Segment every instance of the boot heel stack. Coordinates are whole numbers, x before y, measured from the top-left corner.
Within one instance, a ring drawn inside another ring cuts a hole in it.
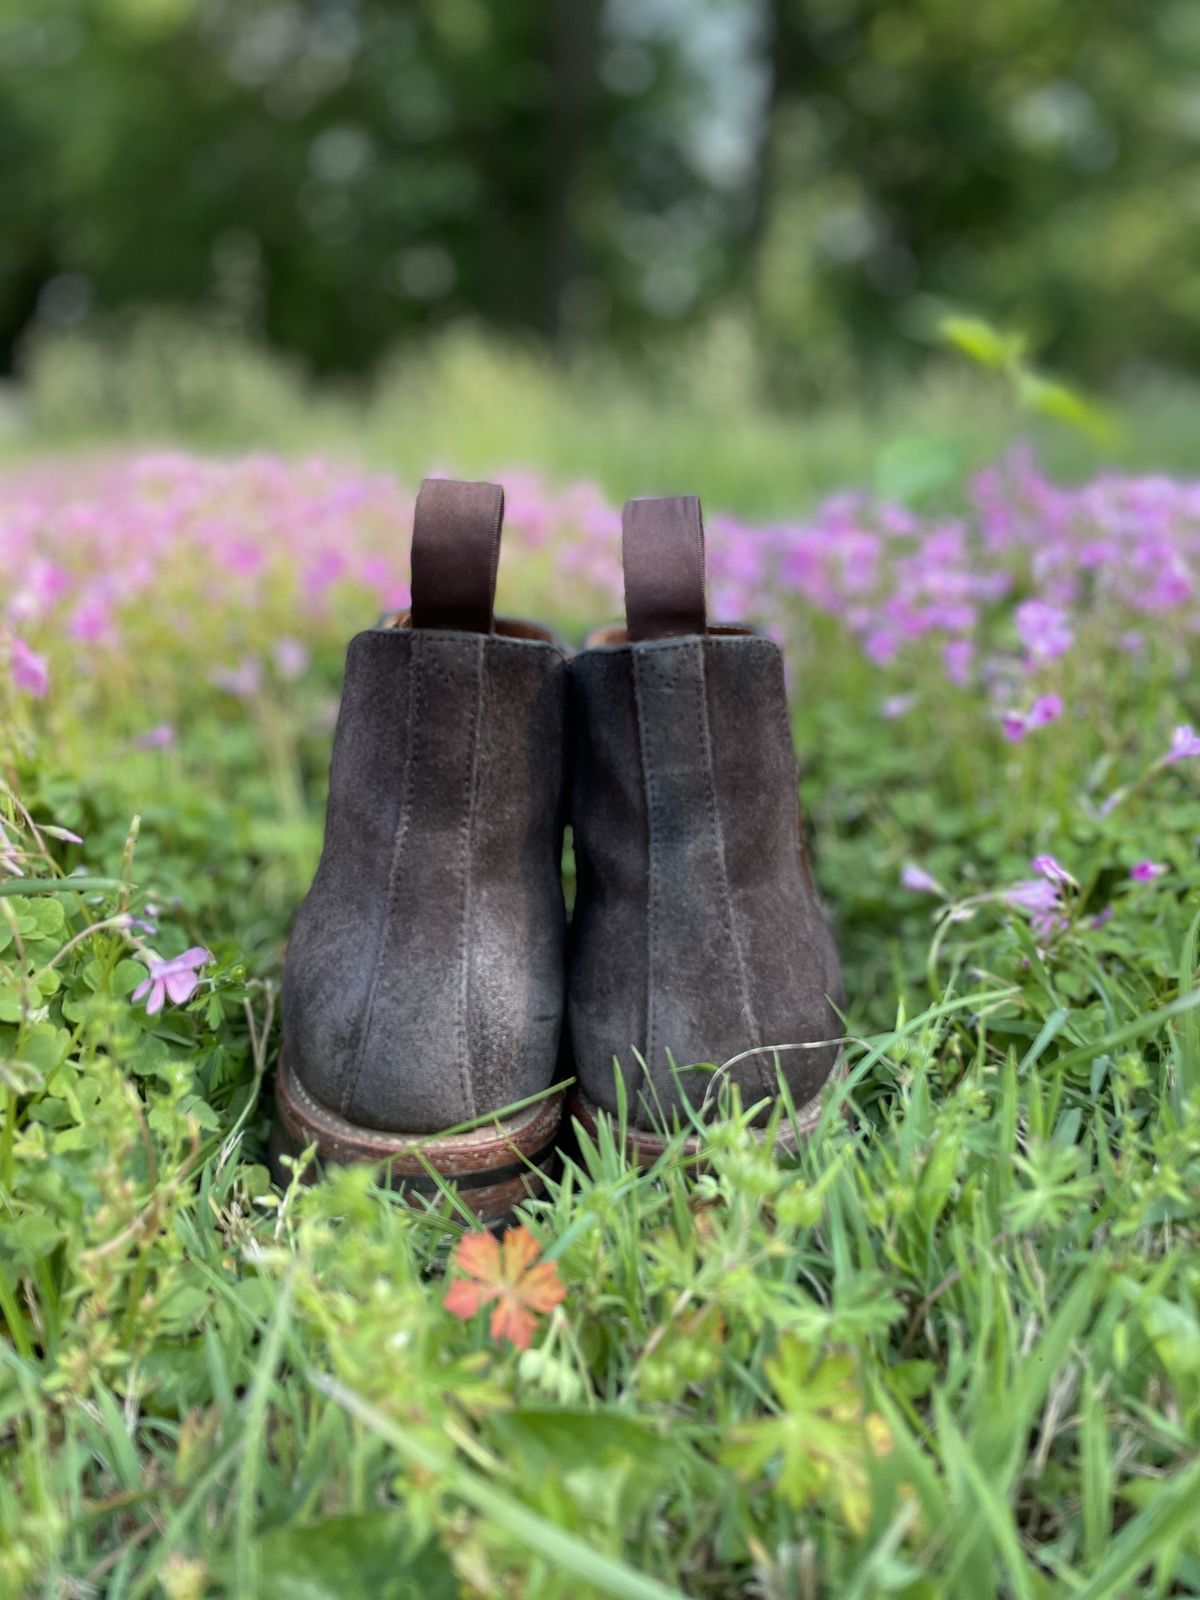
[[[503,492],[495,485],[426,481],[417,500],[413,534],[412,609],[357,636],[350,644],[332,760],[324,850],[312,887],[294,919],[283,974],[284,1047],[279,1067],[273,1161],[314,1144],[323,1162],[384,1162],[392,1182],[415,1191],[438,1191],[429,1169],[458,1184],[477,1213],[490,1222],[541,1186],[540,1169],[550,1160],[562,1109],[562,1094],[545,1094],[556,1077],[563,1007],[565,922],[561,878],[567,683],[565,654],[551,633],[531,623],[495,618],[493,610],[503,513]]]
[[[785,1147],[816,1125],[821,1089],[838,1059],[843,991],[838,954],[806,859],[781,651],[772,639],[747,628],[707,623],[704,542],[699,501],[683,497],[630,501],[622,518],[627,625],[595,633],[570,663],[574,741],[570,810],[578,875],[569,967],[568,1025],[578,1086],[571,1109],[587,1129],[618,1106],[614,1057],[628,1088],[630,1153],[652,1161],[673,1125],[715,1113],[719,1081],[732,1082],[765,1123],[778,1102],[781,1071],[798,1114],[778,1124]]]

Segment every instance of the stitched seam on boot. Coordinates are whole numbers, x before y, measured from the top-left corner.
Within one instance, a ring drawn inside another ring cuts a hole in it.
[[[461,1095],[469,1118],[476,1114],[474,1085],[469,1063],[470,996],[472,963],[468,937],[470,923],[473,880],[471,869],[475,819],[481,774],[480,737],[486,682],[484,667],[485,637],[480,635],[476,652],[477,681],[470,733],[470,763],[463,823],[460,833],[459,867],[463,886],[460,920],[459,959],[462,972],[461,1001],[458,1032],[459,1040],[458,1059]]]
[[[748,976],[744,951],[736,929],[736,921],[726,857],[724,831],[716,788],[715,767],[707,700],[707,658],[704,641],[697,645],[699,672],[693,675],[698,728],[705,765],[706,793],[720,888],[722,920],[734,958],[744,1019],[754,1046],[760,1045],[760,1034],[750,996]],[[764,1091],[770,1093],[764,1067],[759,1062],[758,1069]]]
[[[393,843],[388,882],[386,908],[377,939],[362,1031],[353,1067],[339,1099],[339,1113],[345,1118],[357,1088],[372,1027],[378,989],[399,887],[401,865],[411,812],[415,762],[415,748],[420,719],[424,654],[420,647],[419,636],[414,632],[409,650],[409,671],[405,765],[403,792]]]
[[[647,835],[646,982],[643,1031],[645,1068],[641,1077],[650,1078],[650,1070],[655,1057],[654,1015],[655,967],[657,958],[655,841],[658,828],[658,802],[651,761],[648,753],[646,731],[646,717],[641,675],[642,653],[633,651],[632,658],[638,749],[647,807]]]

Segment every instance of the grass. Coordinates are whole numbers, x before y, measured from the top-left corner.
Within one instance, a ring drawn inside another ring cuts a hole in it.
[[[124,612],[120,648],[85,650],[47,633],[53,679],[45,700],[5,690],[0,818],[27,878],[0,880],[0,1454],[0,1595],[295,1599],[585,1596],[1095,1600],[1200,1594],[1200,1034],[1197,763],[1157,764],[1174,724],[1198,720],[1192,636],[1164,625],[1141,661],[1111,644],[1103,617],[1062,667],[1066,700],[1087,710],[1013,746],[999,736],[982,686],[948,685],[934,652],[880,670],[834,619],[794,613],[788,627],[805,798],[850,980],[847,1071],[797,1160],[764,1151],[728,1101],[697,1164],[674,1142],[652,1172],[629,1168],[610,1129],[579,1137],[559,1179],[523,1215],[567,1292],[523,1353],[442,1307],[454,1249],[473,1221],[457,1196],[414,1212],[359,1170],[275,1192],[264,1167],[281,943],[318,851],[329,720],[345,636],[370,605],[349,590],[302,617],[283,586],[256,604],[193,565],[168,570]],[[193,1000],[152,1019],[128,998],[145,972],[118,917],[152,903],[164,949],[204,943],[216,957]],[[1039,941],[1022,911],[993,897],[1047,850],[1074,872],[1060,933]],[[313,661],[294,681],[268,676],[238,699],[208,681],[210,669],[301,629]],[[681,433],[679,465],[768,512],[784,488],[751,484],[737,431],[718,449]],[[534,384],[514,391],[509,427],[463,446],[466,467],[511,444],[542,403]],[[903,863],[917,860],[947,887],[947,902],[900,887]],[[637,470],[645,444],[608,438],[610,481]],[[563,472],[583,445],[568,422],[546,444]],[[880,698],[899,688],[921,698],[899,723],[880,719]],[[177,727],[175,741],[147,749],[133,735],[161,719]],[[1155,883],[1128,877],[1141,858],[1170,866]],[[521,553],[514,577],[541,584],[537,553]],[[841,459],[866,462],[875,438],[860,433]]]
[[[7,433],[0,428],[0,460],[150,441],[226,452],[253,446],[322,454],[397,471],[411,482],[438,464],[468,475],[530,467],[558,481],[593,478],[614,501],[649,492],[698,492],[710,508],[758,518],[793,516],[822,496],[861,484],[908,502],[953,503],[967,474],[1000,454],[1020,425],[1055,475],[1080,479],[1105,466],[1187,472],[1194,466],[1200,392],[1178,382],[1143,375],[1112,399],[1117,433],[1102,443],[1036,416],[1017,417],[1005,380],[948,354],[919,373],[864,380],[858,393],[821,395],[806,406],[780,407],[766,391],[751,338],[737,321],[720,322],[670,350],[647,355],[638,370],[598,352],[558,364],[526,345],[466,326],[384,360],[371,381],[339,390],[312,387],[292,365],[228,332],[156,314],[109,331],[54,335],[33,348]]]

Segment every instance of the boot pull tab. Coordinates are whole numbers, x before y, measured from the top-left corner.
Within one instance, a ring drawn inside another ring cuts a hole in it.
[[[411,627],[491,633],[504,506],[503,488],[489,483],[425,479],[416,499],[411,564]]]
[[[633,642],[681,635],[704,634],[706,627],[704,536],[700,502],[696,496],[633,499],[625,504],[622,516],[622,545],[628,640]]]

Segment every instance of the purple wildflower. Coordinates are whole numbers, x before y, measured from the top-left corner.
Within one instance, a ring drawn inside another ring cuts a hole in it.
[[[1060,719],[1063,713],[1064,707],[1061,697],[1056,694],[1046,694],[1036,699],[1028,717],[1029,728],[1038,728],[1050,725]]]
[[[114,632],[109,605],[103,594],[93,592],[86,595],[75,609],[67,623],[67,632],[70,637],[85,644],[113,643]]]
[[[901,873],[901,886],[912,892],[942,895],[943,890],[936,880],[926,871],[914,863],[907,863]]]
[[[276,641],[271,652],[277,674],[285,682],[293,682],[302,677],[308,668],[310,660],[310,652],[303,642],[294,638],[284,637]]]
[[[76,833],[64,827],[58,825],[40,824],[40,831],[59,840],[81,846],[84,844],[84,839]]]
[[[198,970],[212,959],[211,953],[203,947],[193,947],[179,956],[165,961],[149,952],[144,958],[150,974],[134,991],[130,999],[135,1003],[148,995],[146,1006],[147,1015],[156,1015],[162,1008],[166,997],[178,1005],[185,1004],[195,992],[199,984]]]
[[[1170,749],[1164,759],[1164,763],[1169,765],[1185,759],[1200,756],[1200,736],[1187,724],[1176,727],[1173,733]]]
[[[1023,880],[1002,892],[1001,897],[1006,904],[1034,915],[1046,915],[1057,910],[1059,903],[1058,888],[1052,883],[1041,877],[1033,879]]]
[[[211,673],[211,681],[214,686],[242,699],[252,698],[261,690],[264,680],[263,664],[257,656],[249,655],[235,668],[221,668]]]
[[[1053,855],[1041,854],[1034,858],[1031,864],[1033,869],[1049,882],[1060,886],[1067,885],[1078,887],[1077,881],[1071,873],[1061,865]]]
[[[1061,697],[1056,694],[1047,694],[1037,698],[1028,712],[1009,711],[1002,714],[1001,725],[1006,739],[1013,743],[1021,742],[1028,732],[1052,724],[1062,716],[1064,707]]]
[[[1129,876],[1133,881],[1143,883],[1152,881],[1168,873],[1168,867],[1164,864],[1146,860],[1141,860],[1130,868]]]
[[[1037,600],[1030,600],[1018,606],[1014,618],[1017,634],[1033,658],[1044,661],[1055,659],[1063,655],[1071,646],[1074,636],[1067,614],[1059,607]]]
[[[46,658],[32,650],[20,637],[13,636],[10,645],[10,662],[13,685],[17,690],[40,698],[46,695],[49,685],[49,672]]]
[[[942,652],[944,669],[950,682],[959,687],[965,687],[970,681],[974,657],[974,643],[968,639],[956,639],[945,643]]]
[[[37,621],[46,615],[70,587],[70,577],[61,567],[42,558],[35,557],[29,564],[6,606],[7,618],[14,623]]]
[[[1058,933],[1066,930],[1070,925],[1068,919],[1057,913],[1037,913],[1032,914],[1030,921],[1031,929],[1041,944],[1046,944]]]
[[[169,724],[158,724],[135,738],[134,745],[140,749],[154,749],[163,748],[172,744],[175,739],[175,729]]]
[[[880,713],[884,720],[891,721],[900,719],[907,715],[917,704],[918,697],[913,693],[891,695],[884,699],[880,707]]]

